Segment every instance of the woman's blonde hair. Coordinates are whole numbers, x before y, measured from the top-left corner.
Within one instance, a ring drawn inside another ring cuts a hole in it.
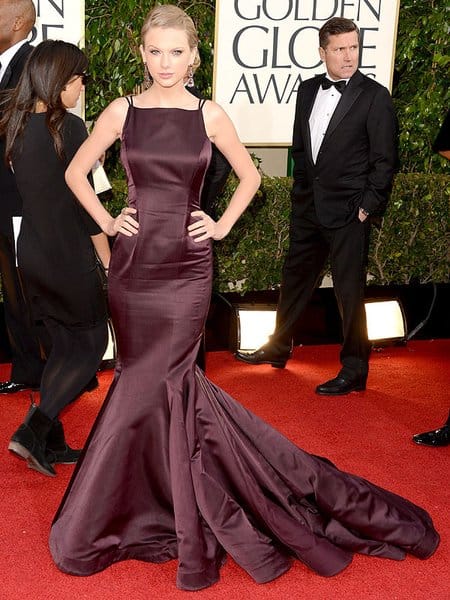
[[[174,5],[162,5],[152,9],[147,15],[141,30],[141,42],[144,46],[144,38],[149,29],[153,27],[181,29],[186,32],[189,46],[191,50],[196,49],[194,61],[192,65],[192,69],[194,73],[200,64],[200,58],[198,50],[198,36],[196,28],[192,19],[181,9]]]

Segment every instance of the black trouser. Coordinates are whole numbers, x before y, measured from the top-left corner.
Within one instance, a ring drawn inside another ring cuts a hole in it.
[[[12,237],[0,233],[0,269],[5,320],[12,356],[12,367],[10,379],[16,383],[21,383],[35,387],[39,386],[45,361],[43,356],[48,349],[47,339],[42,327],[35,325],[32,320],[30,308],[28,304],[15,262],[14,242]]]
[[[52,345],[41,380],[40,410],[52,419],[56,418],[65,407],[77,398],[95,374],[99,366],[107,346],[108,336],[106,320],[90,328],[68,327],[52,319],[45,319],[45,325],[51,337]]]
[[[370,346],[368,341],[364,301],[364,295],[370,228],[368,220],[362,223],[356,218],[345,226],[334,229],[324,228],[319,222],[313,206],[305,208],[294,202],[291,215],[290,236],[290,245],[283,269],[281,291],[277,311],[277,325],[270,344],[284,353],[289,348],[295,324],[308,303],[318,282],[328,257],[330,257],[334,290],[343,324],[343,342],[340,358],[343,368],[343,372],[350,376],[356,374],[367,375]]]

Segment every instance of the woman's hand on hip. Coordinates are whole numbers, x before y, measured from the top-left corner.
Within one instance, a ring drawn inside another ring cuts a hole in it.
[[[188,235],[196,242],[200,242],[210,238],[217,240],[224,238],[228,232],[221,229],[220,223],[215,221],[203,211],[200,210],[191,212],[191,216],[198,219],[195,222],[188,226]]]
[[[107,235],[114,236],[118,233],[120,233],[129,237],[138,234],[139,224],[131,215],[137,214],[136,208],[124,207],[118,216],[110,221],[105,232]]]

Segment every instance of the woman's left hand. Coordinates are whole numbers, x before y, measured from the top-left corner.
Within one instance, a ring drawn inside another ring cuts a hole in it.
[[[132,216],[137,214],[137,209],[127,206],[121,210],[119,215],[115,218],[111,218],[107,228],[104,230],[107,235],[114,236],[119,233],[129,237],[138,234],[139,224]]]
[[[222,231],[219,223],[215,221],[203,211],[200,210],[191,212],[191,216],[199,219],[195,222],[188,226],[189,236],[194,238],[194,242],[200,242],[210,238],[217,240],[223,239],[227,233],[226,231]]]

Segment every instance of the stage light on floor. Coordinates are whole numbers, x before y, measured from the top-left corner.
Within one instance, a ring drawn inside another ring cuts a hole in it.
[[[404,342],[406,339],[407,329],[405,316],[400,301],[396,299],[365,299],[365,307],[367,322],[368,337],[370,341],[379,343],[388,342]]]
[[[234,306],[236,312],[237,322],[237,350],[250,352],[255,350],[266,343],[273,332],[275,328],[276,308],[274,305],[262,304],[243,304]]]

